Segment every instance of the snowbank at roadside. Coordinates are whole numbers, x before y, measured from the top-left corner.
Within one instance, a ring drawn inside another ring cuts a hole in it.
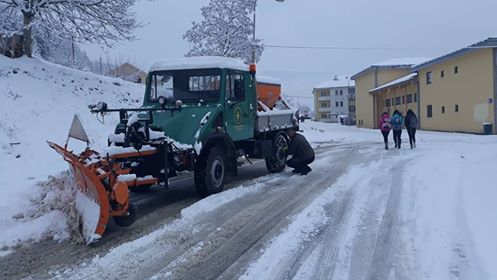
[[[10,59],[0,55],[0,212],[0,248],[6,248],[30,240],[38,240],[49,236],[58,239],[69,236],[66,221],[57,206],[42,207],[41,203],[53,203],[57,204],[57,200],[50,200],[50,196],[57,197],[58,193],[46,194],[40,186],[49,181],[48,177],[67,169],[67,164],[58,154],[48,147],[45,141],[50,140],[60,144],[64,144],[74,114],[79,114],[94,147],[101,148],[107,143],[106,138],[113,130],[118,116],[106,116],[105,124],[101,124],[89,112],[88,105],[103,101],[108,103],[110,107],[119,107],[140,106],[144,90],[143,86],[86,72],[78,71],[33,58]],[[70,147],[77,151],[84,148],[84,144],[71,140]],[[39,216],[28,215],[34,211],[39,211]],[[71,192],[70,188],[66,188],[67,193]]]

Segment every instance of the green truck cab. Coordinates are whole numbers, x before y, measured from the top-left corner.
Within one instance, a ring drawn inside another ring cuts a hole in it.
[[[109,137],[109,145],[120,147],[133,147],[138,151],[145,146],[160,149],[160,153],[150,157],[122,161],[139,177],[152,176],[167,187],[169,183],[168,179],[183,171],[193,171],[196,189],[201,196],[207,196],[222,191],[225,179],[228,174],[236,176],[238,172],[239,161],[242,157],[264,159],[269,172],[282,172],[286,166],[286,152],[288,144],[285,130],[291,128],[298,129],[297,113],[281,100],[277,106],[267,106],[257,93],[260,84],[265,83],[270,86],[271,81],[259,81],[255,71],[255,65],[247,65],[238,60],[218,57],[194,57],[175,60],[158,61],[152,65],[147,80],[143,106],[135,109],[108,109],[105,104],[92,107],[92,113],[120,112],[120,121],[114,134]],[[273,86],[280,87],[273,82]]]

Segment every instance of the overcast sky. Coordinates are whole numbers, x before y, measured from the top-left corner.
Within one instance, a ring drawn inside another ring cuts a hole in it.
[[[349,48],[373,48],[368,50],[326,50],[266,48],[258,68],[259,73],[279,77],[282,81],[286,94],[310,97],[314,86],[338,74],[354,74],[371,64],[392,58],[405,57],[435,57],[487,38],[497,35],[497,0],[423,0],[413,1],[391,0],[286,0],[283,4],[272,0],[259,0],[257,11],[257,35],[268,45],[284,45],[338,47]],[[147,25],[136,32],[137,41],[123,43],[109,50],[104,50],[96,46],[85,47],[91,57],[96,59],[100,56],[130,60],[146,70],[152,61],[163,58],[174,58],[184,56],[188,49],[188,45],[181,37],[190,26],[193,20],[201,20],[200,8],[208,3],[208,0],[157,0],[153,1],[141,0],[135,7],[139,21]]]

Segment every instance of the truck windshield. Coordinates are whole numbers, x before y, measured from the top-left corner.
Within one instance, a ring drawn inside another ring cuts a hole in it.
[[[151,78],[149,81],[149,92],[148,96],[149,102],[156,102],[159,97],[173,98],[176,100],[181,100],[184,102],[196,102],[203,100],[206,102],[214,102],[219,100],[221,83],[221,69],[208,69],[206,70],[198,70],[194,71],[190,70],[185,70],[158,72],[153,72]]]

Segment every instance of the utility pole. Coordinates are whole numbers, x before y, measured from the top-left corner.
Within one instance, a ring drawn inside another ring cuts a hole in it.
[[[256,64],[256,43],[255,45],[256,37],[256,16],[257,4],[257,0],[255,0],[254,6],[253,17],[253,31],[252,54],[252,63]],[[286,0],[274,0],[281,3],[282,3]]]

